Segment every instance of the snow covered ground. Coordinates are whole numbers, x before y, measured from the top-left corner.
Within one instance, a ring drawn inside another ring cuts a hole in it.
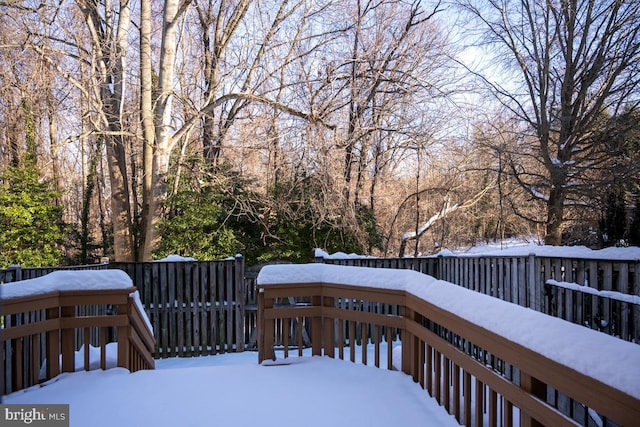
[[[478,244],[470,247],[453,249],[443,249],[438,253],[429,257],[444,256],[527,256],[532,254],[542,257],[561,257],[583,259],[612,260],[640,260],[640,247],[629,246],[625,247],[610,247],[596,250],[583,246],[557,246],[541,245],[531,241],[520,239],[509,239],[502,241]],[[341,252],[330,254],[321,249],[316,249],[314,257],[329,259],[368,258],[376,258],[352,253],[348,254]]]
[[[479,256],[527,256],[532,254],[542,257],[559,257],[583,259],[612,260],[640,260],[640,247],[609,247],[601,249],[591,249],[585,246],[557,246],[541,245],[515,240],[506,242],[498,242],[494,244],[479,245],[470,248],[452,251],[442,250],[439,255],[448,256],[462,256],[466,255]]]
[[[70,426],[112,427],[117,426],[239,426],[331,426],[368,427],[402,425],[457,426],[456,421],[407,376],[399,372],[323,357],[290,358],[287,365],[264,366],[257,363],[257,355],[254,351],[195,358],[176,358],[157,360],[156,371],[139,371],[132,374],[122,368],[63,374],[41,387],[36,387],[4,396],[3,403],[53,404],[58,403],[70,404]]]

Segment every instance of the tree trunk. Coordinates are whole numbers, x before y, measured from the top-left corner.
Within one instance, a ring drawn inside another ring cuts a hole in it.
[[[550,245],[562,245],[562,239],[564,207],[565,194],[559,189],[555,188],[551,190],[549,199],[547,205],[547,214],[545,244]]]
[[[143,136],[143,164],[142,205],[140,223],[140,249],[138,253],[138,261],[150,260],[150,255],[146,239],[150,237],[147,232],[150,226],[150,207],[152,196],[152,186],[153,154],[155,139],[155,133],[153,103],[152,95],[153,91],[152,82],[151,37],[151,0],[141,0],[140,9],[140,108]]]
[[[164,10],[162,42],[160,56],[160,69],[158,83],[159,96],[156,102],[155,121],[156,125],[155,148],[153,155],[151,173],[152,178],[151,193],[148,199],[148,208],[143,221],[144,229],[142,230],[144,245],[141,249],[141,259],[145,261],[150,260],[152,250],[158,246],[159,242],[158,226],[162,215],[160,211],[166,198],[167,192],[167,178],[170,154],[173,142],[171,124],[173,90],[174,67],[176,59],[177,31],[177,21],[180,11],[178,0],[166,0]]]
[[[115,44],[116,56],[113,73],[113,93],[110,94],[109,79],[105,80],[103,93],[111,95],[105,105],[107,109],[107,119],[109,123],[109,130],[113,131],[114,135],[108,137],[107,154],[112,194],[111,203],[114,232],[114,243],[115,261],[128,262],[135,260],[132,227],[131,207],[128,176],[126,162],[126,152],[122,135],[123,127],[122,120],[126,82],[125,75],[127,69],[126,62],[126,52],[128,44],[127,35],[130,24],[130,5],[128,1],[122,0],[120,4],[120,13]]]
[[[355,133],[356,131],[358,118],[361,108],[358,104],[356,99],[358,92],[356,85],[358,80],[358,61],[359,39],[361,28],[362,13],[360,0],[357,3],[357,20],[354,32],[354,36],[351,61],[350,78],[349,112],[348,127],[346,138],[343,177],[344,175],[345,186],[343,191],[345,201],[349,203],[351,194],[351,186],[353,159],[356,141]]]
[[[115,260],[123,262],[134,261],[134,246],[129,185],[126,162],[127,154],[124,146],[123,127],[123,119],[127,69],[126,60],[126,53],[128,46],[128,33],[131,21],[131,6],[128,0],[120,0],[119,5],[119,14],[113,14],[110,8],[106,14],[99,10],[100,4],[96,2],[77,1],[85,17],[91,37],[92,48],[98,59],[93,66],[100,86],[99,99],[94,106],[102,115],[99,131],[108,130],[105,140],[111,191],[111,215],[113,230]],[[115,16],[118,16],[115,37],[104,29],[116,27]]]
[[[133,242],[131,231],[131,216],[129,207],[130,205],[128,183],[126,172],[126,166],[125,151],[122,145],[122,140],[118,137],[112,136],[107,138],[107,161],[110,179],[111,193],[111,203],[114,245],[114,251],[115,261],[122,262],[127,262],[134,261]]]
[[[60,172],[58,142],[58,136],[54,111],[53,100],[53,94],[47,101],[48,103],[47,107],[48,127],[49,134],[53,180],[56,193],[57,193],[56,200],[56,205],[62,205],[61,195],[62,191],[61,176]]]
[[[80,248],[80,264],[89,264],[89,251],[88,251],[90,239],[90,220],[91,204],[94,193],[97,175],[97,168],[102,149],[102,143],[99,142],[94,153],[92,154],[85,181],[86,185],[83,189],[82,208],[80,221],[81,223]]]

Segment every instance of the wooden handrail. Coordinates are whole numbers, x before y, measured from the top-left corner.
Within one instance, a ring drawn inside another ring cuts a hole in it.
[[[353,361],[355,331],[362,329],[366,348],[365,328],[376,330],[372,339],[376,347],[375,356],[378,367],[381,328],[399,328],[402,344],[402,370],[419,383],[464,425],[471,425],[473,419],[488,417],[490,424],[514,425],[514,407],[519,409],[520,425],[579,425],[573,408],[583,408],[584,418],[596,413],[623,426],[633,426],[640,418],[640,400],[624,391],[577,371],[572,367],[551,359],[424,300],[405,290],[318,282],[311,283],[284,283],[258,284],[258,332],[259,362],[274,358],[274,339],[276,320],[284,321],[282,329],[288,328],[292,319],[306,318],[310,326],[313,355],[324,355],[343,358],[343,348],[348,340]],[[342,307],[336,302],[345,299],[399,306],[399,315],[366,312]],[[280,308],[275,299],[291,297],[307,297],[311,302],[308,306]],[[548,394],[570,402],[571,408],[566,408],[549,399]],[[285,354],[288,354],[288,342],[295,342],[295,337],[284,337]],[[588,354],[579,354],[581,358],[594,357]]]
[[[106,346],[110,340],[107,333],[115,329],[115,339],[118,345],[117,366],[126,368],[132,372],[142,369],[153,369],[155,365],[152,355],[155,347],[155,339],[132,295],[136,287],[116,289],[59,291],[2,299],[1,315],[4,322],[1,331],[4,360],[1,371],[2,394],[10,393],[43,382],[56,376],[61,372],[75,372],[75,353],[80,346],[84,345],[84,368],[89,370],[91,336],[97,337],[97,345],[100,349],[100,367],[106,369]],[[114,312],[91,315],[81,315],[81,309],[99,311],[99,307],[112,307]],[[44,365],[44,375],[40,375],[40,368]]]

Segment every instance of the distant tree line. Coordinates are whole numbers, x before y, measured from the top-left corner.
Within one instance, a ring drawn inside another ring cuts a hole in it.
[[[148,260],[175,253],[208,260],[243,253],[251,264],[276,260],[306,261],[312,258],[314,248],[388,256],[430,254],[444,248],[521,235],[551,244],[640,245],[640,64],[640,3],[609,0],[600,2],[511,0],[450,2],[343,0],[236,0],[222,3],[214,0],[112,1],[65,0],[57,2],[0,1],[0,219],[0,266],[18,263],[27,266],[92,263],[104,257],[119,261]],[[479,52],[483,60],[473,63],[462,59],[470,52]]]

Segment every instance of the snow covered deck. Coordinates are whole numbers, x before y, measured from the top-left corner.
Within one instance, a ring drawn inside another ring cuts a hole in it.
[[[447,427],[459,424],[404,374],[322,357],[303,357],[286,366],[262,366],[257,364],[257,353],[247,352],[188,358],[170,358],[157,360],[156,369],[133,373],[120,369],[63,374],[43,387],[17,392],[2,398],[8,404],[69,403],[71,426],[111,427],[116,426],[149,426],[160,427],[193,426],[283,427],[290,426],[321,427],[331,426],[342,427],[437,426]]]

